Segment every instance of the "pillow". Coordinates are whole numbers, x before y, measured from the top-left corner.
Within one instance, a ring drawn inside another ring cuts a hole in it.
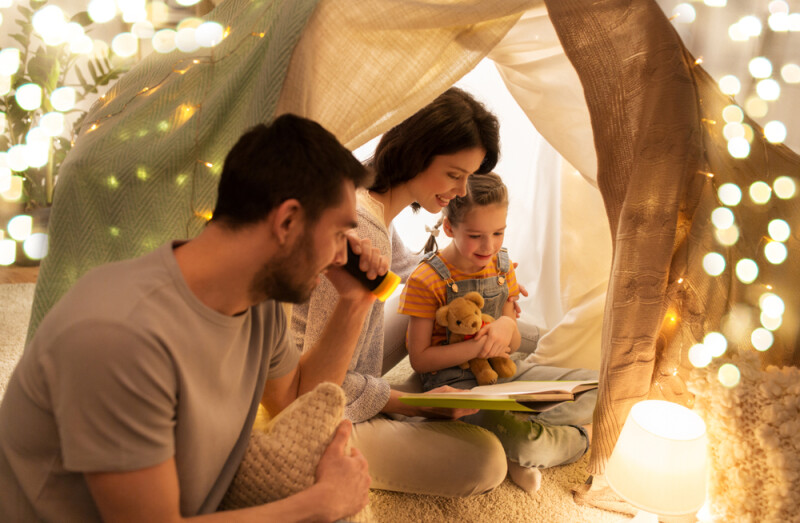
[[[311,391],[301,396],[263,427],[254,427],[246,453],[232,482],[220,505],[220,510],[229,510],[248,507],[282,499],[311,487],[314,483],[317,464],[333,437],[335,431],[342,420],[346,400],[342,388],[332,383],[321,383]],[[366,522],[372,520],[368,505],[359,514],[347,519],[354,522]]]

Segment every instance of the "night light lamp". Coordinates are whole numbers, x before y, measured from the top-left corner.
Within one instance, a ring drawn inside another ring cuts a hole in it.
[[[705,424],[698,414],[678,404],[660,400],[645,400],[633,406],[623,427],[616,445],[609,459],[605,473],[608,484],[623,499],[640,510],[634,520],[657,523],[657,515],[670,516],[682,516],[696,513],[704,505],[706,494],[707,441]]]

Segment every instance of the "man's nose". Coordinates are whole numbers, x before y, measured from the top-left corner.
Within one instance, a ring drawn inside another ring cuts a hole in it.
[[[345,238],[338,248],[334,257],[332,264],[336,266],[343,266],[347,261],[347,255],[348,257],[347,248],[347,239]]]

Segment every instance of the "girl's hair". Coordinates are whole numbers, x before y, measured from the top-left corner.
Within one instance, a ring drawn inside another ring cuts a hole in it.
[[[506,185],[502,181],[500,176],[493,172],[487,173],[476,173],[469,176],[467,182],[467,194],[463,197],[457,197],[451,200],[442,211],[442,216],[437,223],[423,249],[425,253],[438,251],[438,245],[435,238],[443,222],[444,218],[448,219],[452,226],[459,225],[469,211],[478,206],[485,206],[495,204],[508,206],[508,193]]]
[[[404,121],[388,131],[383,135],[369,163],[375,174],[374,183],[368,188],[378,193],[386,193],[389,189],[412,179],[429,166],[435,156],[453,154],[466,149],[480,147],[487,151],[477,173],[489,173],[497,163],[499,155],[499,123],[496,117],[464,90],[452,87],[440,95],[432,102]],[[414,202],[411,209],[418,210],[420,205]]]

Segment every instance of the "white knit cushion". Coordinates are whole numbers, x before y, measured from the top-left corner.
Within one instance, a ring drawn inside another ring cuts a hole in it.
[[[256,427],[251,435],[249,446],[235,477],[220,506],[220,510],[228,510],[258,505],[285,498],[308,488],[314,484],[317,465],[342,419],[346,400],[342,388],[332,383],[323,383],[296,400],[263,427]],[[368,506],[358,514],[347,520],[365,522],[372,520]]]

